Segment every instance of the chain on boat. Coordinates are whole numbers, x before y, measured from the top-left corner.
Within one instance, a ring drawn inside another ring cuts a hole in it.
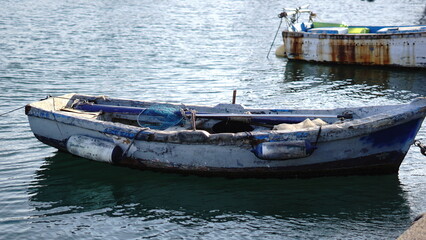
[[[415,140],[413,144],[418,147],[420,148],[420,152],[425,156],[426,156],[426,146],[419,141],[420,140]]]

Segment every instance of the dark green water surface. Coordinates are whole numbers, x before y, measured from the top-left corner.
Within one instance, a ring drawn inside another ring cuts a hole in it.
[[[426,70],[331,65],[288,61],[274,56],[265,57],[279,23],[277,15],[283,8],[309,3],[323,21],[343,21],[357,25],[418,24],[426,6],[423,0],[385,1],[285,1],[224,0],[212,1],[170,1],[134,0],[124,1],[6,0],[1,2],[0,17],[0,115],[50,95],[54,96],[73,92],[136,99],[212,105],[231,102],[232,90],[238,89],[237,102],[252,107],[331,108],[338,107],[406,103],[417,97],[426,96]],[[20,109],[0,117],[0,239],[301,239],[394,239],[408,227],[416,215],[426,211],[426,158],[412,146],[397,175],[337,177],[306,179],[239,179],[209,178],[133,170],[87,160],[62,153],[37,141],[30,130],[24,111]],[[416,137],[426,143],[426,124]],[[278,37],[273,49],[281,45]]]

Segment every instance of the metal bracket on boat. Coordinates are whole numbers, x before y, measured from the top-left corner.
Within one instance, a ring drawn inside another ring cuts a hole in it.
[[[316,16],[317,15],[308,9],[309,5],[304,5],[306,6],[302,6],[295,8],[284,8],[283,13],[282,11],[279,15],[278,13],[278,18],[285,19],[288,27],[292,27],[293,25],[297,23],[301,15],[302,14],[307,13],[305,14],[309,14],[309,22],[313,22],[313,20]]]
[[[45,100],[46,100],[52,97],[51,95],[47,95],[45,98],[40,99],[40,101]]]
[[[415,140],[413,144],[418,147],[420,148],[420,152],[425,156],[426,156],[426,146],[422,144],[419,140]]]
[[[346,111],[344,112],[341,114],[336,117],[342,121],[344,121],[346,119],[353,119],[353,117],[354,113],[350,111]]]
[[[194,110],[192,110],[190,111],[191,115],[191,120],[192,130],[194,130],[195,132],[196,128],[196,111]]]

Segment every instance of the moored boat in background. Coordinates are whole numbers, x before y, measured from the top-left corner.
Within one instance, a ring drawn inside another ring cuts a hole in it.
[[[313,20],[317,15],[304,7],[293,9],[287,9],[278,16],[287,21],[287,29],[282,32],[283,41],[283,45],[276,50],[276,55],[285,57],[292,60],[297,60],[351,64],[391,66],[426,68],[426,25],[394,26],[353,26],[340,23],[317,22]],[[302,14],[309,14],[309,20],[305,22],[299,22],[299,19]]]

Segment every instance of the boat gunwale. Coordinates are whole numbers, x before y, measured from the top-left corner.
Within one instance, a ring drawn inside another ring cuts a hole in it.
[[[295,131],[266,130],[255,132],[223,133],[215,133],[211,134],[203,130],[187,130],[171,131],[157,130],[133,126],[120,123],[106,121],[85,117],[80,114],[70,112],[54,111],[37,107],[36,103],[28,105],[27,115],[50,120],[79,127],[94,130],[106,134],[110,134],[137,140],[158,142],[202,144],[226,144],[234,145],[244,139],[258,142],[296,140],[300,139],[307,140],[305,139],[315,140],[318,134],[318,127],[302,129]],[[426,110],[426,105],[416,106],[413,101],[411,104],[394,105],[399,106],[398,113],[390,114],[386,114],[382,113],[359,119],[355,119],[347,122],[326,125],[321,128],[321,136],[317,142],[322,142],[331,141],[361,136],[390,127],[407,122],[411,120],[424,117]],[[172,135],[179,135],[180,133],[189,134],[199,134],[200,136],[191,141],[186,138],[186,141],[181,141],[180,138],[173,138]],[[226,136],[227,142],[224,142],[221,136]],[[426,102],[426,98],[420,98],[422,99]]]
[[[370,33],[342,34],[322,33],[300,32],[284,31],[282,33],[282,38],[301,38],[324,39],[329,39],[364,40],[374,40],[385,39],[408,38],[419,38],[426,37],[426,31],[412,32],[388,33]]]

